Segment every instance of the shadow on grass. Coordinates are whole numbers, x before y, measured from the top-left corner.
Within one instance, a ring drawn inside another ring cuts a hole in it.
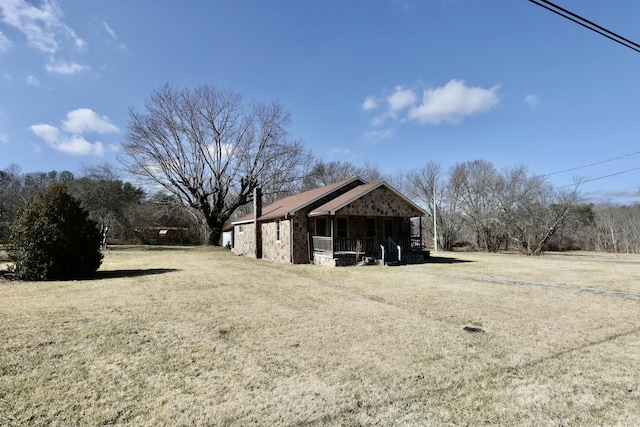
[[[431,257],[427,258],[425,264],[449,264],[464,263],[475,262],[470,260],[465,260],[453,258],[446,257],[430,256]]]
[[[173,272],[180,271],[179,269],[165,268],[154,268],[150,269],[141,269],[121,270],[117,270],[97,271],[95,276],[89,280],[95,280],[108,279],[121,278],[138,277],[142,276],[163,274]]]

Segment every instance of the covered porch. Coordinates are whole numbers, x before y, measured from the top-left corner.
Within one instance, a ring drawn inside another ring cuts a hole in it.
[[[384,264],[415,263],[423,263],[428,253],[423,251],[420,238],[422,229],[421,218],[424,214],[423,210],[384,182],[360,186],[312,210],[307,214],[310,252],[311,261],[317,264],[336,265],[353,265],[361,262],[364,257]]]
[[[314,263],[328,265],[355,265],[361,262],[389,264],[411,264],[424,263],[429,256],[429,251],[425,250],[420,236],[422,227],[419,217],[414,224],[410,218],[392,217],[320,216],[314,218],[310,218],[312,234],[310,239],[311,255]]]

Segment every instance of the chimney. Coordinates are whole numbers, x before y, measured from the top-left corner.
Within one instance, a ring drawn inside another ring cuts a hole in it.
[[[260,187],[256,187],[253,192],[253,200],[254,216],[254,220],[257,220],[261,215],[262,217],[262,194],[261,189]]]
[[[257,221],[262,215],[262,193],[260,187],[256,187],[253,192],[254,223],[254,236],[255,258],[262,258],[262,241],[261,224]]]

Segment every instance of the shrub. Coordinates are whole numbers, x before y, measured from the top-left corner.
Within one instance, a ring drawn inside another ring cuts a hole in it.
[[[71,196],[61,184],[52,184],[19,211],[10,226],[7,238],[7,251],[14,264],[12,271],[19,280],[58,280],[86,278],[94,275],[102,261],[102,255],[100,251],[101,235],[96,223],[88,218],[88,212],[81,207],[79,202]]]

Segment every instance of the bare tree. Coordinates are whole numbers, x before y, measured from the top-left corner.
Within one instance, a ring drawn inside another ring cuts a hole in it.
[[[422,206],[427,213],[427,221],[423,224],[425,228],[433,237],[443,225],[442,220],[442,213],[443,191],[445,187],[440,181],[441,169],[440,165],[434,162],[428,162],[422,167],[410,170],[406,175],[407,187],[406,192]],[[440,246],[442,247],[442,238],[439,237]],[[434,217],[437,219],[434,224]],[[425,236],[420,237],[425,238]]]
[[[9,226],[17,212],[26,202],[23,197],[22,190],[24,178],[18,165],[13,164],[3,170],[0,170],[0,238],[2,238],[7,231]]]
[[[546,183],[543,178],[536,176],[528,176],[526,166],[520,165],[503,171],[497,178],[494,190],[494,194],[497,201],[499,210],[498,219],[503,232],[508,237],[505,242],[507,247],[515,242],[519,249],[524,249],[527,254],[531,254],[534,247],[538,242],[539,227],[547,207],[545,201],[552,190],[551,186]]]
[[[363,169],[357,167],[349,162],[336,161],[324,162],[321,160],[316,160],[308,174],[304,178],[302,191],[309,190],[325,186],[354,177],[361,176],[363,173]]]
[[[490,162],[483,160],[474,161],[455,165],[450,172],[450,179],[452,187],[456,189],[456,195],[459,201],[459,207],[469,227],[473,230],[476,246],[490,251],[497,251],[500,244],[505,238],[504,231],[500,225],[499,201],[496,196],[496,192],[499,181],[498,173]]]
[[[259,185],[265,194],[282,191],[283,185],[291,184],[300,179],[303,173],[301,166],[308,155],[300,141],[290,139],[288,132],[292,118],[278,103],[243,105],[240,95],[229,90],[221,90],[205,85],[190,89],[177,89],[167,84],[152,91],[142,113],[130,108],[128,127],[120,159],[127,170],[157,187],[161,187],[175,196],[183,203],[198,211],[209,228],[209,244],[219,245],[224,224],[238,208],[251,201],[252,191]]]
[[[83,167],[82,172],[84,176],[78,179],[68,180],[67,185],[71,194],[80,200],[82,207],[88,211],[90,218],[100,225],[102,236],[102,247],[106,248],[108,238],[115,236],[121,237],[127,234],[127,229],[131,228],[126,213],[130,205],[136,205],[142,202],[145,195],[143,189],[134,187],[131,183],[120,180],[117,172],[111,164],[105,163],[100,165]]]
[[[571,214],[576,208],[580,200],[580,196],[578,192],[578,183],[573,189],[561,188],[550,193],[550,199],[546,200],[544,204],[545,208],[541,217],[542,219],[538,241],[533,250],[533,254],[537,255],[541,254],[544,247],[552,236],[565,224]]]

